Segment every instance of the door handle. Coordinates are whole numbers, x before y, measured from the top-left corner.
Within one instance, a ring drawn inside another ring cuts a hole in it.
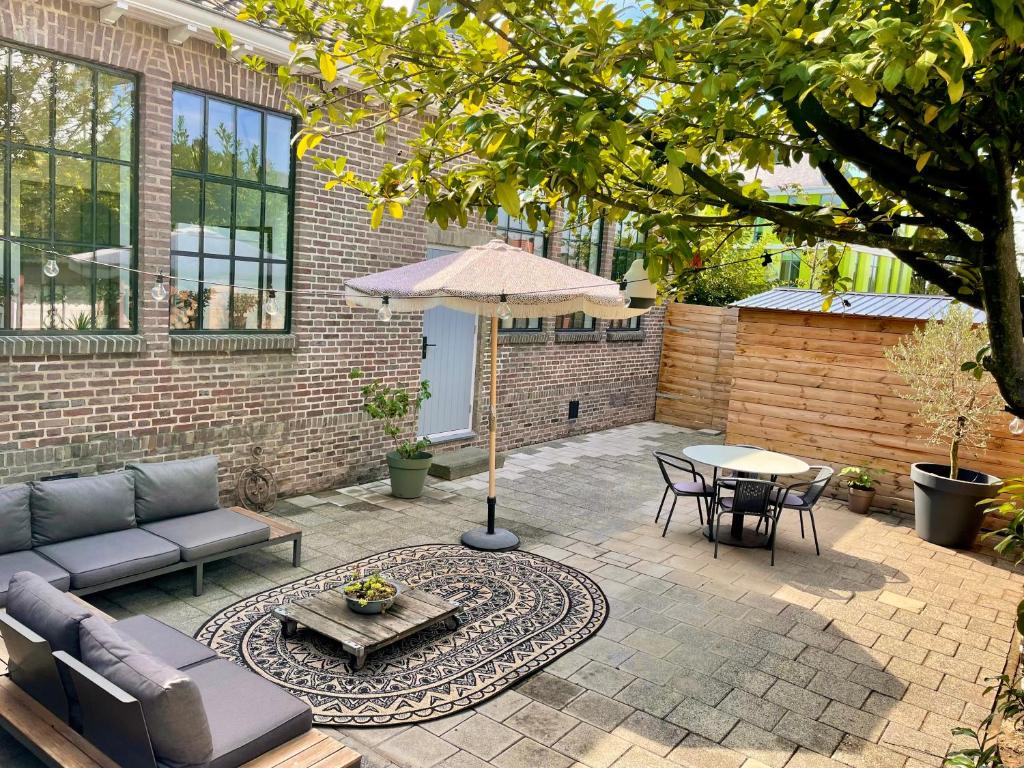
[[[422,359],[426,359],[427,355],[427,351],[428,347],[434,347],[438,344],[428,344],[428,337],[424,335],[422,338],[422,349],[421,356],[422,354]]]

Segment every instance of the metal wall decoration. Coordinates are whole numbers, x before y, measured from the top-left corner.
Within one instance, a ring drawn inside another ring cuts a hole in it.
[[[277,497],[277,484],[272,472],[263,465],[263,459],[264,449],[260,446],[254,446],[251,450],[254,463],[246,468],[240,473],[236,488],[238,503],[245,508],[261,513],[272,510],[276,503]]]

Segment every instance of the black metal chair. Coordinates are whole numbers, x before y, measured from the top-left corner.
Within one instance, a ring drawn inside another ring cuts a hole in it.
[[[768,524],[768,533],[771,546],[771,565],[774,565],[774,532],[778,517],[778,507],[776,501],[783,489],[772,481],[743,477],[734,477],[731,496],[723,496],[720,492],[716,496],[716,506],[712,522],[715,542],[714,557],[717,558],[721,528],[721,517],[727,514],[737,514],[759,518],[757,527],[758,531],[762,523]],[[723,486],[723,481],[718,482],[719,489]]]
[[[805,538],[805,529],[803,516],[805,512],[809,515],[816,552],[820,557],[820,549],[817,537],[813,509],[825,490],[834,474],[833,467],[822,465],[812,465],[809,470],[818,470],[813,480],[795,483],[779,490],[774,500],[780,512],[785,509],[793,509],[799,512],[801,538]],[[771,535],[774,539],[774,528]],[[761,520],[757,526],[760,528]]]
[[[666,484],[655,521],[658,522],[669,492],[673,494],[673,501],[668,513],[662,536],[666,535],[678,497],[687,497],[696,498],[700,523],[704,524],[702,502],[707,505],[709,520],[711,515],[710,500],[713,495],[713,488],[697,470],[692,461],[656,450],[653,454],[658,463]],[[670,470],[683,473],[690,477],[685,480],[674,479]]]
[[[720,483],[721,486],[731,490],[735,487],[735,482],[737,478],[746,477],[757,477],[749,473],[737,472],[736,473],[725,475],[721,478]],[[768,450],[760,446],[744,444],[738,444],[732,447],[747,448],[757,450]]]

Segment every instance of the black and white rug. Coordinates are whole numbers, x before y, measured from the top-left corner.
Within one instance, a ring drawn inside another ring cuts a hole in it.
[[[199,631],[196,637],[226,658],[246,666],[311,704],[316,724],[334,726],[378,726],[422,722],[451,714],[486,701],[594,635],[607,618],[607,600],[597,585],[582,572],[529,552],[484,553],[455,545],[426,545],[392,550],[254,595],[215,614]],[[281,638],[280,622],[269,613],[274,606],[339,586],[357,569],[367,572],[378,570],[391,578],[463,605],[461,625],[453,631],[437,625],[370,656],[361,671],[350,671],[347,655],[332,641],[305,630],[288,639]]]

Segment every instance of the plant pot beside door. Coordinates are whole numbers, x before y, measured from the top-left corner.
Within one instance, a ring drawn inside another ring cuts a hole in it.
[[[998,477],[967,469],[958,469],[956,480],[950,477],[950,466],[925,463],[916,463],[911,466],[911,477],[914,487],[915,528],[918,535],[926,541],[942,546],[963,549],[972,547],[982,524],[985,507],[979,503],[996,496],[1002,481]]]
[[[428,381],[422,380],[417,389],[413,390],[388,385],[381,381],[372,381],[362,386],[360,392],[363,399],[363,410],[374,420],[381,421],[385,435],[393,441],[395,448],[386,455],[393,496],[403,499],[415,499],[421,496],[429,469],[432,463],[432,454],[424,450],[430,443],[429,439],[416,436],[419,411],[424,401],[430,398],[431,394]],[[364,374],[360,369],[353,369],[349,374],[350,379],[361,379]]]

